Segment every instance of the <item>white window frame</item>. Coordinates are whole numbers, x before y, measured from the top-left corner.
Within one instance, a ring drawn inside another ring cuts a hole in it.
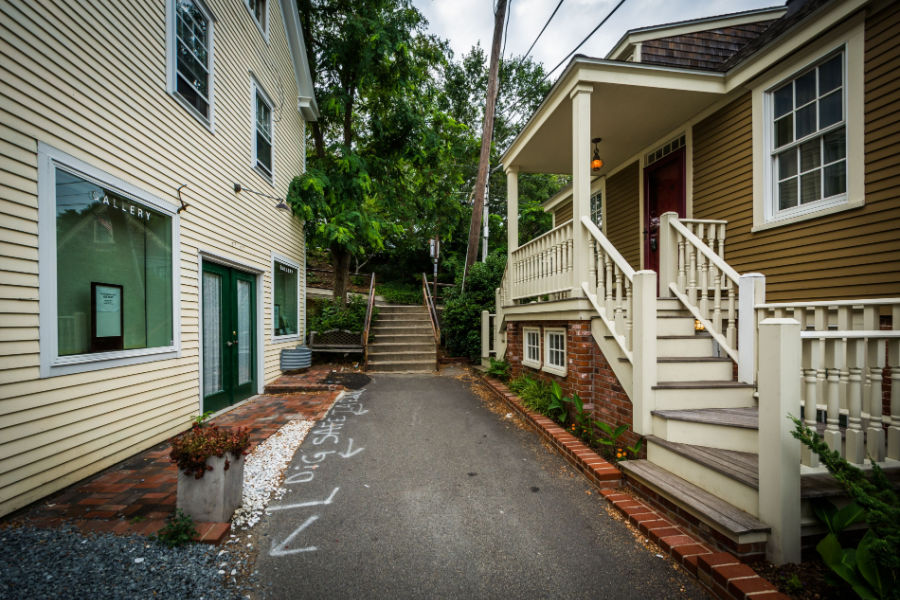
[[[251,75],[251,166],[265,181],[274,187],[275,175],[275,131],[274,104],[265,90],[255,77]],[[267,173],[264,169],[259,166],[257,154],[257,96],[260,96],[269,109],[271,154],[270,158],[271,162],[270,169],[271,173]]]
[[[261,22],[257,19],[255,14],[250,5],[250,0],[244,0],[244,3],[252,20],[267,43],[269,42],[269,16],[270,12],[269,7],[269,0],[260,0],[264,2],[264,11],[263,22]]]
[[[522,342],[523,346],[522,365],[536,369],[540,369],[542,365],[541,362],[541,332],[539,328],[535,327],[523,327]],[[528,342],[528,338],[529,334],[535,334],[537,338],[537,360],[531,359],[529,356],[529,349],[533,347]]]
[[[543,357],[544,357],[542,369],[546,372],[562,376],[566,376],[567,372],[567,337],[565,328],[545,328],[543,338],[544,352]],[[562,339],[562,365],[554,364],[551,360],[551,344],[550,342],[551,336],[561,335]]]
[[[859,207],[865,205],[864,168],[864,21],[858,17],[804,51],[796,53],[778,69],[769,72],[755,83],[752,93],[752,107],[754,130],[753,143],[754,199],[754,225],[752,231],[758,231],[799,222]],[[773,126],[774,120],[774,101],[772,92],[839,52],[844,54],[843,108],[846,145],[846,193],[782,210],[778,209]]]
[[[189,113],[210,131],[214,133],[215,111],[215,24],[216,20],[214,15],[203,0],[191,0],[207,19],[209,23],[209,43],[208,56],[209,94],[208,98],[209,108],[209,115],[207,116],[201,113],[177,91],[176,25],[176,0],[167,0],[166,12],[167,16],[167,27],[166,31],[167,43],[167,90],[170,96],[183,106]]]
[[[39,301],[40,377],[44,378],[148,362],[177,358],[181,352],[180,320],[179,217],[174,206],[117,177],[44,143],[38,142],[38,179]],[[60,356],[58,352],[58,319],[55,173],[57,168],[61,168],[95,184],[161,212],[170,218],[172,233],[172,343],[167,346],[113,351],[66,356]]]
[[[271,270],[272,276],[270,300],[271,332],[272,343],[280,342],[295,341],[299,339],[302,329],[300,318],[301,312],[301,296],[300,291],[301,287],[300,268],[299,262],[273,252],[271,262]],[[277,267],[276,263],[280,263],[286,266],[296,269],[297,275],[297,287],[296,291],[297,297],[297,333],[284,335],[276,335],[277,324],[275,321],[274,309],[275,301],[275,274]]]

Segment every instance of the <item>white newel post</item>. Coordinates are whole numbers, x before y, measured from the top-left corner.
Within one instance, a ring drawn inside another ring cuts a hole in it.
[[[757,326],[756,305],[765,303],[765,276],[759,273],[749,273],[740,276],[738,284],[738,381],[752,384],[756,382],[757,362],[759,354],[757,350]]]
[[[678,248],[677,237],[670,223],[679,217],[676,212],[667,212],[661,215],[659,228],[660,238],[659,267],[659,297],[671,297],[670,284],[677,282],[678,268]]]
[[[648,435],[652,433],[652,412],[655,408],[655,399],[653,389],[657,382],[657,347],[656,298],[657,282],[656,273],[650,269],[635,272],[633,280],[633,308],[634,314],[633,325],[633,428],[637,434]]]
[[[767,559],[776,564],[801,561],[801,482],[800,473],[801,445],[790,435],[793,425],[787,414],[799,416],[800,380],[797,375],[800,371],[801,343],[799,323],[793,319],[766,319],[759,324],[759,353],[767,358],[759,366],[759,518],[773,528],[766,549]]]
[[[490,322],[490,313],[484,309],[481,313],[481,358],[482,366],[486,367],[490,367],[490,337],[491,333]]]
[[[506,168],[507,182],[507,221],[508,243],[508,258],[518,247],[518,167],[514,167]]]
[[[590,144],[591,137],[590,128],[591,122],[590,105],[593,86],[586,84],[577,84],[570,94],[572,105],[572,167],[573,189],[573,272],[571,296],[576,297],[585,296],[581,283],[589,281],[588,233],[581,221],[583,217],[590,215]]]

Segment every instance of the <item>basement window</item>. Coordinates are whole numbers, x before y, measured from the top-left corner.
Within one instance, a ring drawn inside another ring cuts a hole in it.
[[[529,328],[527,327],[523,329],[523,365],[537,369],[541,368],[540,332],[539,328]]]
[[[557,375],[566,376],[566,332],[564,328],[554,329],[545,329],[545,350],[543,370]]]

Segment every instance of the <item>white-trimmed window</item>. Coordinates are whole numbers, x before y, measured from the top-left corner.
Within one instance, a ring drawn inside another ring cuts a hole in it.
[[[202,0],[169,0],[168,7],[169,14],[168,89],[189,111],[211,129],[213,120],[213,42],[214,18],[211,12]]]
[[[245,4],[253,19],[263,36],[268,40],[268,4],[267,0],[245,0]]]
[[[598,228],[602,228],[602,190],[598,190],[590,197],[590,214],[591,220]]]
[[[850,22],[803,52],[794,52],[781,69],[773,69],[759,80],[753,92],[753,122],[758,135],[754,135],[754,231],[814,218],[864,205],[864,25],[862,19]]]
[[[566,330],[563,328],[547,328],[544,332],[544,359],[543,370],[556,374],[566,376]]]
[[[272,102],[255,80],[252,85],[253,95],[254,125],[253,130],[253,166],[262,175],[271,182],[273,178],[273,133]]]
[[[291,339],[296,339],[299,335],[299,264],[283,256],[273,255],[272,315],[273,331],[273,340],[280,341]]]
[[[523,365],[538,369],[541,367],[541,353],[540,344],[541,336],[539,328],[523,327]]]
[[[40,142],[38,148],[39,228],[40,367],[42,377],[86,371],[178,356],[177,265],[177,214],[171,205],[126,182]]]

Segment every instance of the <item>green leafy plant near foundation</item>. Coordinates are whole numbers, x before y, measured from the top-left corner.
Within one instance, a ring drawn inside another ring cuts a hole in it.
[[[167,524],[156,534],[156,540],[160,543],[170,548],[184,545],[192,541],[197,534],[193,519],[188,515],[182,512],[181,509],[176,509],[174,513],[167,518]]]
[[[848,583],[859,597],[866,600],[883,598],[900,599],[900,501],[892,485],[878,465],[874,463],[870,477],[848,462],[837,452],[831,450],[820,435],[807,427],[798,419],[791,416],[795,428],[791,435],[819,456],[823,464],[852,499],[851,503],[839,509],[828,501],[818,502],[813,509],[829,531],[816,548],[823,561],[835,574]],[[845,531],[851,524],[865,522],[869,528],[855,547],[847,547]]]
[[[193,475],[196,479],[200,479],[206,471],[213,468],[205,463],[212,456],[222,457],[229,454],[236,459],[247,453],[250,445],[249,430],[241,427],[229,430],[221,429],[217,426],[206,426],[195,423],[190,430],[174,439],[170,453],[170,459],[177,464],[179,469]],[[226,471],[230,466],[230,462],[226,457],[225,466]]]
[[[509,378],[509,371],[510,367],[509,363],[503,360],[498,360],[490,357],[490,365],[487,371],[488,374],[495,377],[505,383]]]

